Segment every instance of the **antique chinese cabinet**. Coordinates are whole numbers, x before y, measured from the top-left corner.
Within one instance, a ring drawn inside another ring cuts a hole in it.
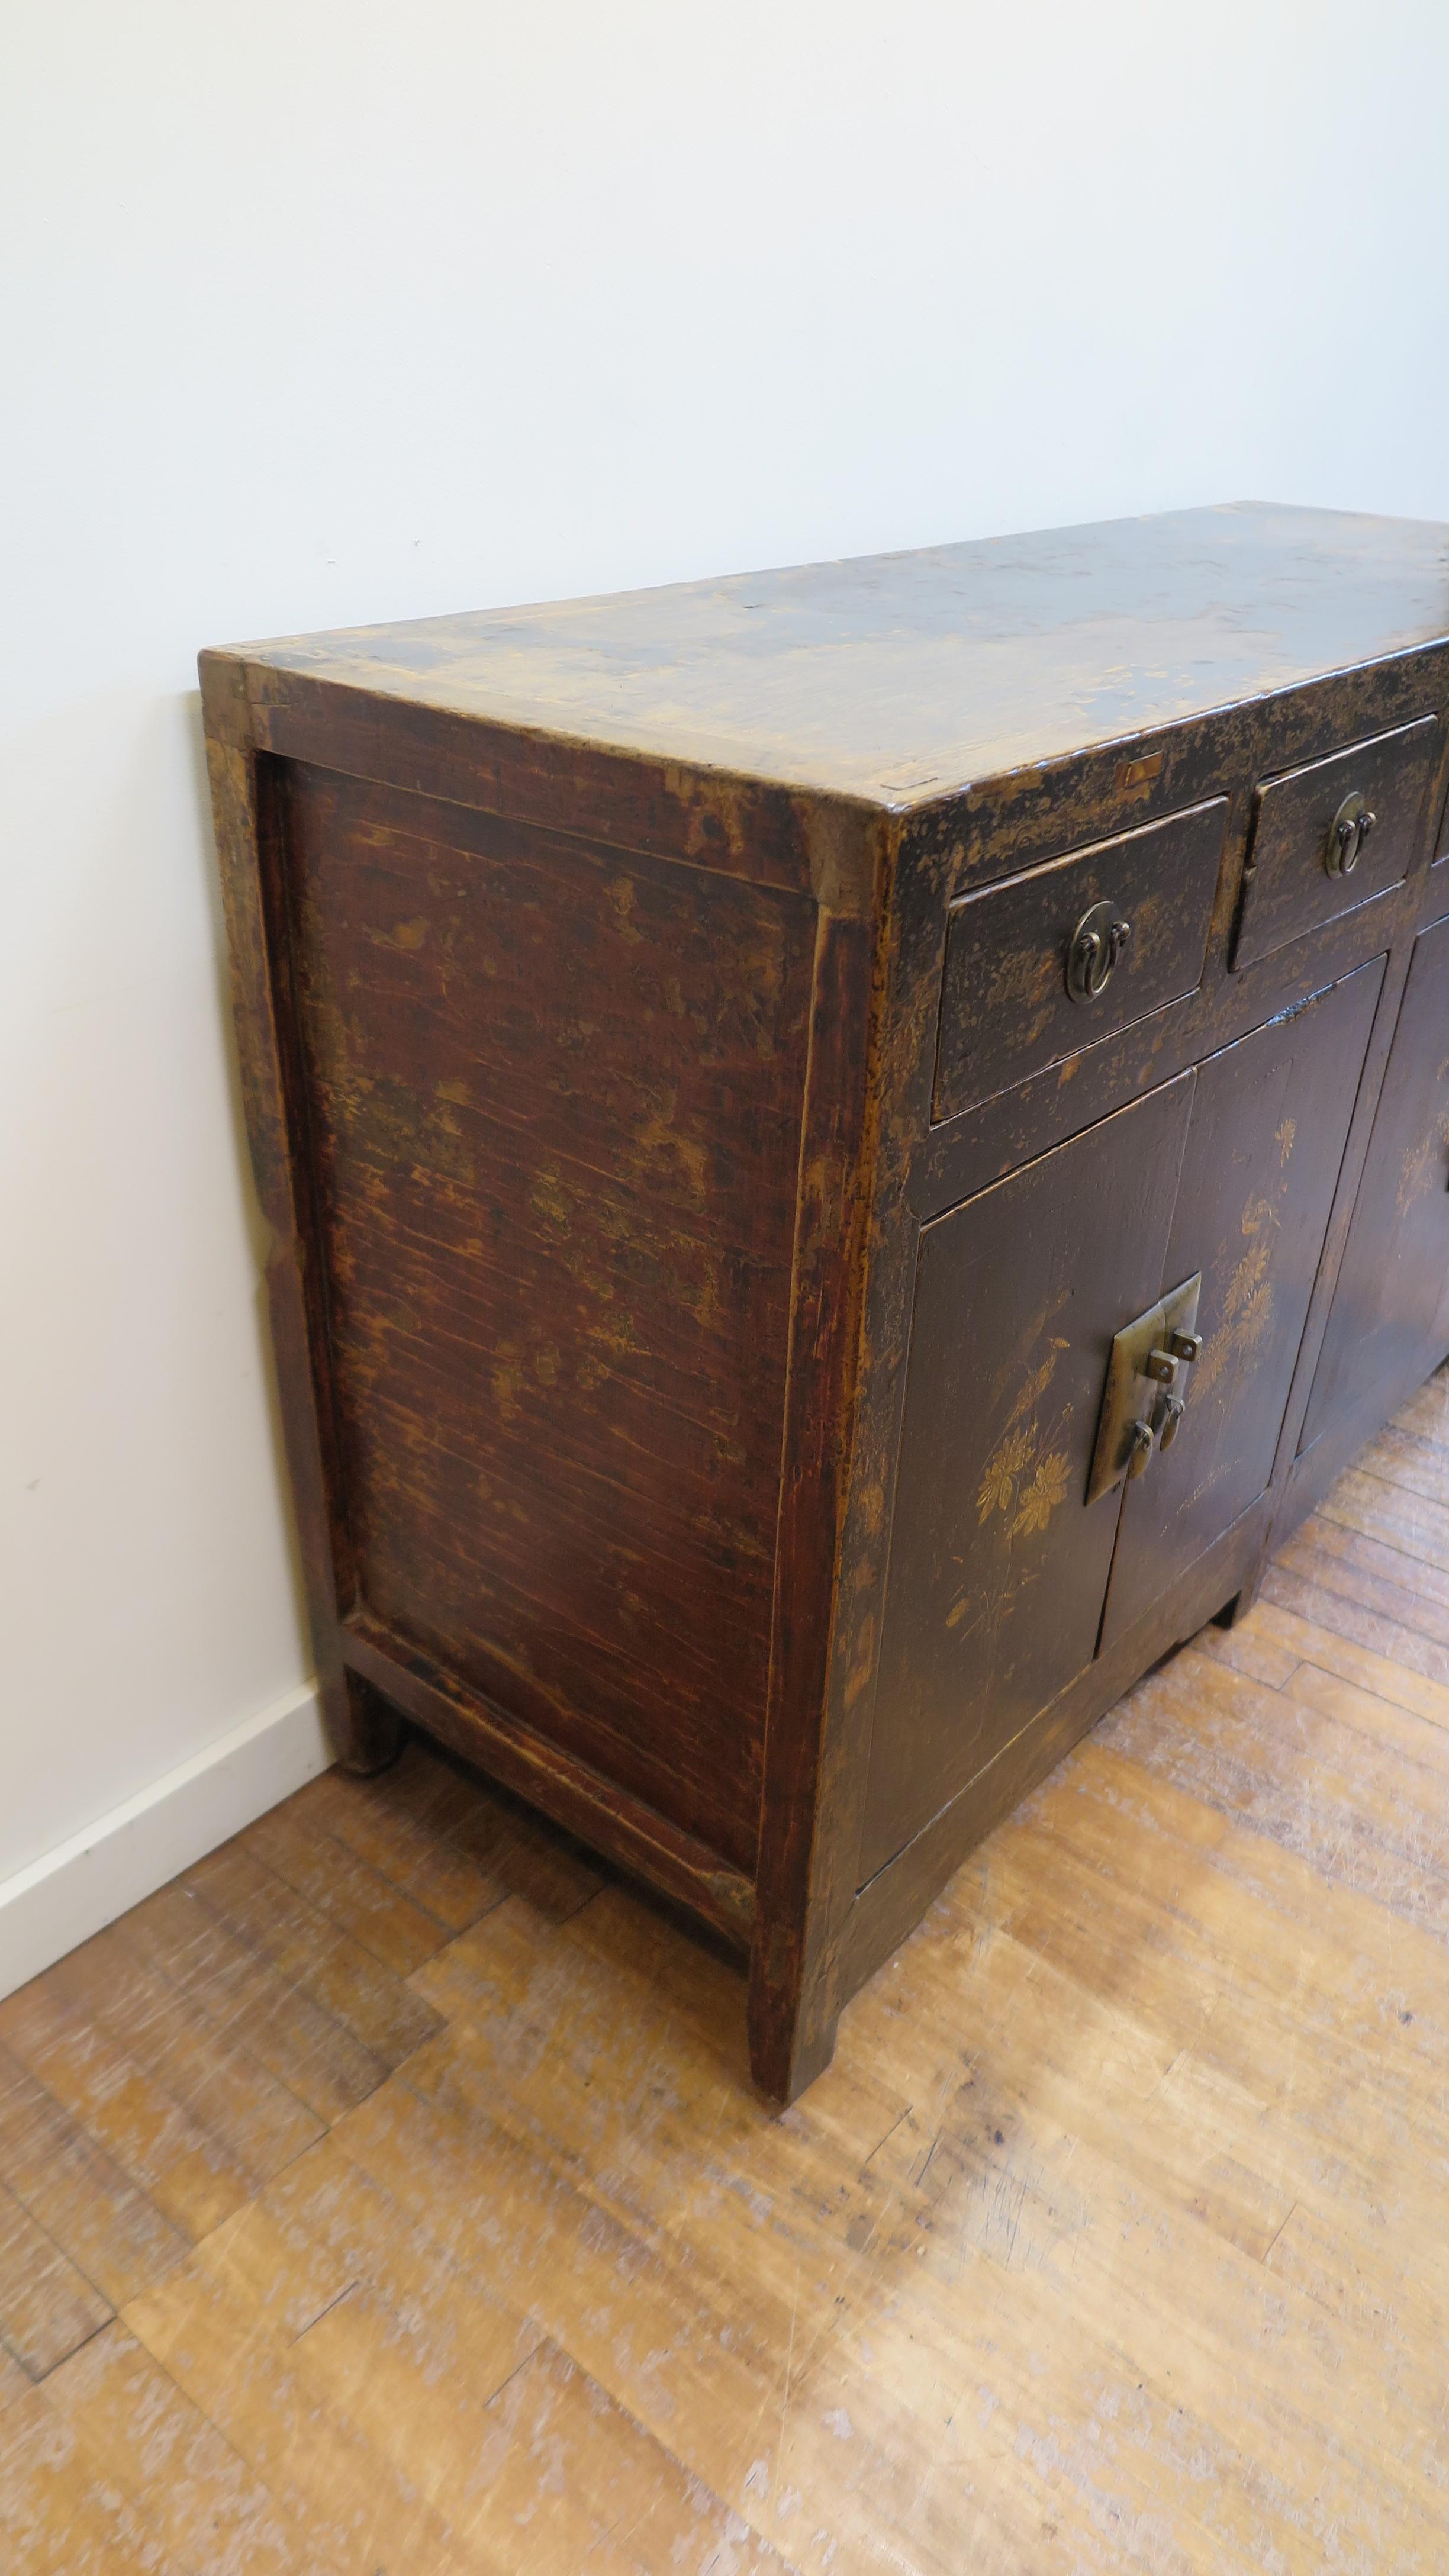
[[[387,1761],[409,1717],[748,1951],[753,2066],[767,2094],[788,2099],[829,2059],[839,2007],[911,1926],[960,1857],[1156,1657],[1252,1594],[1268,1549],[1449,1346],[1448,531],[1410,523],[1246,505],[205,654],[201,670],[253,1164],[269,1226],[271,1317],[322,1695],[338,1759],[362,1770]]]

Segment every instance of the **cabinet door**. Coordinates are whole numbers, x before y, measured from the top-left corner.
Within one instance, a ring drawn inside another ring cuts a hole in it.
[[[1187,1073],[923,1228],[919,1252],[862,1854],[862,1879],[870,1876],[1094,1657],[1120,1500],[1115,1492],[1086,1507],[1085,1494],[1113,1334],[1157,1298],[1194,1077]]]
[[[1187,1408],[1174,1441],[1126,1491],[1103,1633],[1104,1646],[1113,1643],[1267,1488],[1383,976],[1384,961],[1377,958],[1289,1014],[1219,1052],[1199,1067],[1162,1288],[1202,1272],[1197,1327],[1204,1345],[1197,1363],[1180,1371]]]
[[[1387,1390],[1386,1407],[1420,1383],[1443,1355],[1449,1336],[1449,977],[1449,919],[1421,933],[1417,939],[1302,1437],[1305,1448],[1376,1389]]]

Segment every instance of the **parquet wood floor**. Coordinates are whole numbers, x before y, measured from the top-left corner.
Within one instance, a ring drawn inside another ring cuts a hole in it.
[[[420,1745],[374,1784],[324,1777],[0,2006],[0,2568],[25,2576],[833,2576],[1076,2576],[1076,2571],[1444,2571],[1449,2556],[1449,1373],[1412,1399],[1275,1563],[1259,1605],[1236,1631],[1208,1630],[1141,1685],[962,1870],[925,1924],[845,2014],[836,2064],[790,2113],[772,2117],[746,2090],[743,1986],[737,1972],[567,1843]]]

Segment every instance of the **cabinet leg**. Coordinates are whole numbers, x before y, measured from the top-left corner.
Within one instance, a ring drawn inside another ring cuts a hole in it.
[[[791,1987],[770,1976],[766,1942],[757,1936],[751,1962],[748,2020],[751,2072],[755,2085],[766,2100],[783,2106],[792,2103],[830,2064],[834,2052],[839,2016],[826,1980]]]
[[[333,1686],[323,1694],[325,1728],[339,1768],[359,1776],[369,1776],[388,1768],[399,1756],[404,1738],[405,1720],[371,1684],[344,1667]]]
[[[1229,1629],[1239,1624],[1257,1602],[1269,1559],[1265,1556],[1239,1590],[1214,1616],[1213,1624]]]

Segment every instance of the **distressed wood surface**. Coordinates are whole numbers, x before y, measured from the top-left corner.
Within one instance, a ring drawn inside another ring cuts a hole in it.
[[[328,1342],[352,1569],[369,1615],[750,1875],[756,1860],[797,1179],[815,937],[814,911],[798,899],[520,829],[427,800],[297,768],[283,773],[290,939],[327,1292]]]
[[[1227,802],[1218,798],[1204,807],[1102,843],[960,900],[952,909],[944,963],[933,1118],[947,1121],[1193,992],[1201,979],[1222,854]],[[1068,993],[1061,964],[1087,910],[1106,900],[1127,920],[1131,934],[1106,988],[1094,1002],[1078,1002]]]
[[[1383,1383],[1403,1384],[1433,1361],[1440,1315],[1449,1305],[1449,921],[1420,932],[1414,947],[1401,1015],[1375,1118],[1371,1155],[1341,1268],[1300,1445]]]
[[[444,722],[457,716],[556,734],[721,776],[716,841],[729,845],[729,780],[778,781],[903,807],[931,800],[968,782],[1151,729],[1449,636],[1449,542],[1439,525],[1244,503],[539,605],[377,626],[246,646],[247,690],[262,720],[309,692],[363,691]],[[267,740],[289,752],[298,744],[273,728]]]
[[[1234,967],[1240,967],[1400,882],[1417,856],[1423,799],[1437,759],[1436,719],[1427,716],[1410,726],[1353,747],[1267,783],[1259,789],[1234,948]],[[1370,838],[1348,874],[1328,875],[1321,859],[1336,815],[1345,795],[1361,793],[1375,816]]]
[[[1117,1329],[1160,1295],[1175,1190],[1192,1117],[1195,1076],[1183,1076],[924,1230],[916,1278],[892,1550],[859,1877],[865,1883],[1094,1659],[1122,1501],[1120,1485],[1084,1508],[1101,1400],[1102,1356]]]
[[[1146,1478],[1127,1486],[1104,1623],[1107,1646],[1140,1618],[1268,1486],[1384,972],[1376,960],[1313,999],[1305,1008],[1212,1057],[1197,1072],[1192,1120],[1178,1184],[1163,1278],[1165,1287],[1202,1273],[1197,1325],[1205,1340],[1200,1360],[1182,1375],[1187,1409],[1171,1449],[1156,1459],[1150,1495]]]
[[[737,1969],[459,1765],[415,1742],[379,1781],[327,1775],[0,2007],[0,2553],[23,2576],[948,2576],[1434,2573],[1449,2562],[1449,2447],[1441,2371],[1449,2308],[1442,2216],[1449,2040],[1449,1369],[1414,1397],[1274,1561],[1259,1606],[1231,1631],[1210,1627],[1137,1689],[957,1874],[916,1934],[844,2012],[835,2061],[791,2112],[770,2114],[746,2090],[745,1983]]]
[[[839,2004],[983,1830],[1142,1672],[1213,1610],[1252,1600],[1270,1533],[1310,1507],[1410,1380],[1294,1460],[1449,780],[1449,535],[1443,529],[1248,505],[202,656],[247,1105],[319,1683],[338,1759],[375,1773],[411,1719],[751,1954],[754,2080],[788,2100],[828,2061]],[[1125,1505],[1118,1577],[1105,1582],[1109,1514],[1087,1525],[1081,1467],[1113,1331],[1171,1280],[1125,1292],[1170,1211],[1155,1174],[1125,1193],[1093,1187],[1111,1131],[1181,1079],[1203,1097],[1182,1273],[1204,1270],[1212,1329],[1181,1444]],[[329,2121],[411,2042],[407,2019],[331,1951],[338,2037],[313,2035],[304,2104]],[[1266,1129],[1224,1080],[1330,984],[1360,993],[1362,1022]],[[1091,1009],[1067,999],[1063,952],[1088,891],[1130,906],[1134,941]],[[1020,1485],[1049,1305],[1076,1295],[1069,1439],[1046,1439]],[[1324,874],[1325,799],[1351,770],[1382,813],[1350,895]],[[945,1649],[902,1655],[899,1604],[939,1580]],[[234,1871],[209,1944],[228,1975],[255,1896]],[[1274,936],[1253,964],[1230,964],[1250,866]],[[1293,1146],[1292,1205],[1239,1169],[1253,1127],[1256,1164]],[[970,1255],[911,1320],[953,1228]],[[267,1933],[284,1970],[303,1945],[281,1919]]]

